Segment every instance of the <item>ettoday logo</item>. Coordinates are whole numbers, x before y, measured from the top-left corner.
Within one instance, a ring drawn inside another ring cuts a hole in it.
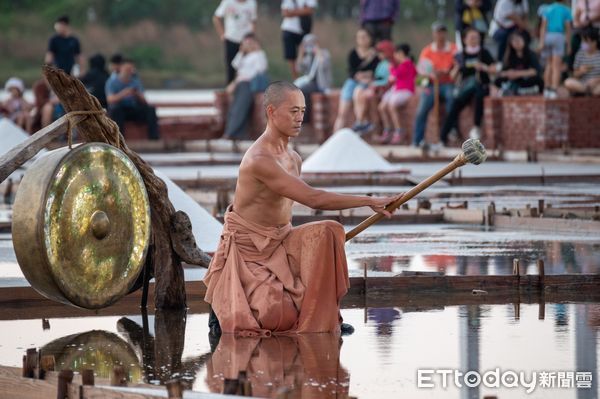
[[[450,369],[417,369],[417,388],[433,388],[440,387],[445,389],[451,384],[459,388],[465,387],[473,388],[483,385],[488,388],[524,388],[526,393],[530,394],[537,388],[567,388],[588,389],[592,388],[592,373],[587,371],[535,371],[528,373],[521,371],[495,369],[482,372],[471,370],[466,372]]]

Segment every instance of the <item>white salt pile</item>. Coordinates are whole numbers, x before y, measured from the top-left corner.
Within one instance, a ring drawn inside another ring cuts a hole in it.
[[[335,133],[312,154],[303,162],[302,173],[361,173],[384,172],[393,172],[402,169],[397,165],[392,165],[386,160],[374,149],[352,130],[347,128],[339,130]]]
[[[29,136],[25,131],[18,126],[13,123],[10,119],[6,118],[2,118],[0,121],[0,156],[3,155],[9,151],[14,147],[26,140]]]
[[[165,182],[168,188],[169,198],[176,210],[184,211],[190,218],[192,225],[192,230],[198,247],[205,252],[213,253],[216,251],[222,230],[222,224],[171,180],[165,175],[155,169],[155,174]]]

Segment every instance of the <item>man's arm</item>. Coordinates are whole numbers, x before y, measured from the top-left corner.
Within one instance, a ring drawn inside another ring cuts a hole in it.
[[[214,15],[212,19],[213,20],[213,24],[218,35],[221,40],[224,40],[224,27],[222,18],[218,17],[219,16]]]
[[[274,160],[271,157],[258,155],[254,157],[249,163],[248,168],[252,175],[268,187],[273,192],[314,209],[329,210],[339,210],[367,206],[371,207],[374,211],[382,213],[387,216],[392,216],[389,212],[385,211],[385,206],[396,199],[393,197],[374,197],[347,195],[339,194],[313,188],[299,178],[288,173]]]

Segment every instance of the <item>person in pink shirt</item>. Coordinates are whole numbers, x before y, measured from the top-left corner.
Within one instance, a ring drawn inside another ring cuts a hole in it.
[[[410,46],[407,44],[401,44],[396,47],[394,54],[394,63],[391,67],[390,76],[393,86],[387,91],[384,94],[378,108],[384,127],[380,142],[384,143],[389,141],[390,144],[399,144],[404,137],[405,131],[401,125],[400,111],[408,102],[415,92],[415,79],[418,74],[410,53]]]

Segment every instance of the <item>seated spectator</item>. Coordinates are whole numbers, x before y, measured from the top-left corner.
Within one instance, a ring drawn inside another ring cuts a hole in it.
[[[461,33],[467,28],[471,27],[480,32],[483,41],[488,30],[488,22],[485,9],[483,4],[483,0],[465,0],[460,7],[460,16],[458,28]]]
[[[488,51],[481,46],[481,36],[478,31],[473,28],[468,28],[464,33],[464,49],[456,55],[456,63],[450,75],[459,79],[458,87],[453,101],[443,125],[440,135],[441,141],[444,145],[448,144],[449,133],[454,129],[458,129],[458,121],[460,112],[475,99],[474,126],[469,134],[470,138],[479,138],[481,134],[481,126],[483,115],[483,105],[484,99],[489,93],[490,74],[495,73],[494,59]]]
[[[105,87],[105,91],[107,98],[109,116],[117,123],[121,132],[124,132],[124,125],[127,120],[147,123],[148,128],[148,138],[156,141],[159,137],[158,122],[156,114],[156,109],[148,104],[144,95],[144,89],[140,80],[135,74],[135,66],[133,61],[125,58],[122,63],[118,74],[113,74],[107,81]]]
[[[521,32],[513,32],[510,36],[506,53],[502,63],[502,69],[494,84],[501,89],[501,96],[529,95],[533,95],[541,93],[543,86],[543,82],[541,78],[541,67],[535,53],[525,46],[525,39]]]
[[[340,95],[340,100],[337,117],[334,126],[334,132],[344,127],[345,123],[349,116],[353,99],[356,96],[360,96],[360,91],[367,89],[373,80],[374,72],[379,62],[376,51],[372,46],[372,40],[370,34],[364,29],[359,29],[356,34],[356,47],[348,54],[348,77],[344,83]],[[363,119],[367,111],[366,103],[359,103],[354,109],[356,120],[355,128],[362,128],[369,123]]]
[[[435,83],[437,80],[438,86],[437,96],[444,100],[446,112],[450,109],[453,101],[454,83],[450,73],[455,64],[456,45],[447,40],[447,27],[443,24],[439,22],[435,22],[432,26],[433,36],[433,42],[427,46],[422,50],[419,58],[418,67],[419,73],[427,79],[426,84],[421,94],[415,120],[415,130],[413,138],[413,146],[420,146],[425,144],[425,133],[428,115],[431,110],[434,106],[435,94]],[[439,113],[436,117],[436,122],[439,126]],[[436,131],[440,127],[436,125]]]
[[[105,89],[106,82],[109,77],[105,64],[105,59],[101,54],[97,54],[89,58],[89,68],[86,74],[80,79],[85,86],[89,93],[97,98],[103,108],[107,108],[107,103]]]
[[[246,126],[251,114],[252,106],[254,102],[254,94],[265,90],[268,83],[267,71],[268,63],[266,55],[254,34],[247,34],[242,41],[240,45],[240,50],[233,59],[232,64],[236,72],[236,77],[227,87],[227,92],[233,97],[229,107],[225,129],[224,137],[231,139],[236,139],[249,138],[246,130]]]
[[[52,123],[52,116],[54,107],[50,100],[51,98],[51,91],[45,79],[44,78],[35,82],[32,87],[32,91],[34,96],[34,105],[30,112],[27,122],[27,130],[29,133],[33,133]]]
[[[563,4],[561,0],[559,0],[547,6],[542,10],[542,20],[540,30],[540,35],[539,50],[543,52],[543,56],[546,61],[546,66],[544,74],[544,78],[545,88],[544,93],[545,97],[553,99],[557,97],[556,90],[560,84],[563,58],[565,54],[565,47],[568,54],[570,51],[570,35],[572,18],[570,9]]]
[[[526,42],[529,46],[530,37],[528,33],[528,17],[529,7],[528,0],[498,0],[494,8],[493,17],[490,27],[489,33],[497,45],[497,59],[502,59],[505,53],[508,39],[508,37],[513,31],[518,30],[522,32],[526,35]]]
[[[415,91],[415,80],[417,73],[416,69],[410,54],[410,46],[407,44],[401,44],[396,47],[394,54],[394,64],[391,69],[390,73],[393,86],[385,92],[379,106],[379,111],[384,125],[382,141],[386,141],[391,138],[390,144],[399,144],[407,132],[401,125],[400,111],[409,101]]]
[[[581,46],[582,34],[588,27],[593,27],[600,30],[600,1],[596,0],[572,0],[573,27],[574,27],[571,44],[571,52],[568,61],[570,71],[572,71],[574,63],[575,57]]]
[[[360,0],[360,18],[361,26],[369,32],[375,44],[383,40],[391,40],[394,21],[398,12],[399,6],[399,0]]]
[[[354,129],[361,133],[367,133],[374,127],[374,123],[379,120],[378,105],[384,93],[388,90],[391,85],[390,80],[390,72],[391,68],[394,63],[394,54],[395,50],[392,42],[388,40],[383,40],[376,44],[377,55],[380,60],[375,70],[373,80],[369,85],[367,89],[358,91],[354,99],[356,106],[360,108],[364,106],[364,118],[368,120],[370,116],[373,121],[360,125],[355,125]],[[382,141],[381,135],[376,141]],[[383,141],[388,141],[388,138]]]
[[[600,55],[599,36],[598,32],[595,28],[589,27],[582,34],[582,41],[581,48],[576,55],[574,65],[573,76],[565,81],[565,86],[571,94],[576,95],[586,94],[589,95],[600,96]]]
[[[120,67],[123,62],[123,55],[119,53],[114,53],[111,57],[109,61],[109,73],[112,75],[110,76],[115,75],[119,73],[119,71]]]
[[[0,104],[0,115],[9,119],[17,125],[26,130],[28,116],[31,106],[24,98],[23,96],[25,88],[23,82],[20,78],[12,77],[5,83],[5,90],[9,93],[9,97]]]
[[[307,34],[304,37],[299,50],[299,54],[297,62],[297,69],[301,76],[293,82],[304,93],[306,104],[306,109],[304,121],[308,123],[311,119],[311,107],[312,109],[311,96],[312,93],[325,93],[331,88],[332,82],[332,65],[330,52],[326,49],[320,47],[317,38],[314,34]]]

